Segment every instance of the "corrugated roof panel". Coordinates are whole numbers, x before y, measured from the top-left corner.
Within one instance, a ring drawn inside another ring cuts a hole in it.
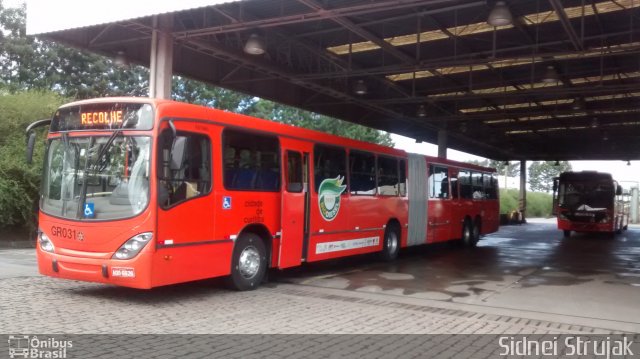
[[[79,0],[27,0],[27,34],[34,35],[70,29],[79,28],[166,13],[173,12],[208,6],[219,5],[225,3],[238,2],[244,0],[156,0],[152,2],[124,0],[94,1]]]

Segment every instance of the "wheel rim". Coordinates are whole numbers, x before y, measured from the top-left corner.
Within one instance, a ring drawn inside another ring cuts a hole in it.
[[[239,259],[239,271],[242,277],[246,279],[250,279],[254,277],[258,272],[260,267],[260,255],[257,249],[253,246],[247,246],[241,253]]]
[[[468,243],[469,241],[470,243],[471,235],[471,230],[469,225],[467,223],[464,228],[463,240]]]
[[[398,248],[398,238],[396,233],[394,232],[390,232],[387,236],[387,247],[388,253],[392,254],[396,252]]]

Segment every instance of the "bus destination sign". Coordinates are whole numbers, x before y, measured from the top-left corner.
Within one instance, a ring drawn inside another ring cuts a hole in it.
[[[153,110],[151,104],[139,103],[127,103],[117,102],[115,103],[100,103],[86,104],[61,108],[55,113],[50,126],[50,132],[85,130],[112,130],[122,128],[136,130],[149,130],[153,128]]]

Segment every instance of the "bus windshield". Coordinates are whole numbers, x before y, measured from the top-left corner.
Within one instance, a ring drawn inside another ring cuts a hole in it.
[[[66,133],[59,137],[49,141],[46,154],[44,174],[41,191],[41,209],[48,214],[64,218],[80,220],[106,220],[127,218],[137,215],[145,209],[149,201],[149,178],[150,136],[126,136],[115,134],[110,144],[108,136],[69,137]]]
[[[580,208],[593,210],[607,208],[611,208],[613,204],[614,194],[614,189],[611,183],[579,181],[572,181],[570,182],[564,182],[560,183],[559,201],[560,206],[574,210]]]

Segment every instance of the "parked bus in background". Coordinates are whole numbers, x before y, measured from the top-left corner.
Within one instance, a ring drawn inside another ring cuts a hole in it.
[[[623,196],[622,187],[607,173],[592,171],[583,171],[581,172],[564,172],[554,179],[553,192],[553,212],[557,217],[558,229],[563,230],[565,237],[569,237],[572,231],[579,232],[599,232],[618,233],[627,229],[629,217],[629,207]]]
[[[498,187],[494,169],[407,153],[403,151],[213,109],[165,100],[122,98],[78,101],[58,108],[51,120],[40,121],[29,126],[29,154],[32,150],[37,126],[49,124],[41,192],[37,254],[39,271],[47,276],[146,288],[226,275],[232,287],[241,290],[257,288],[269,268],[286,268],[333,258],[376,252],[387,261],[395,259],[401,247],[459,239],[473,247],[481,235],[497,231],[499,219]]]

